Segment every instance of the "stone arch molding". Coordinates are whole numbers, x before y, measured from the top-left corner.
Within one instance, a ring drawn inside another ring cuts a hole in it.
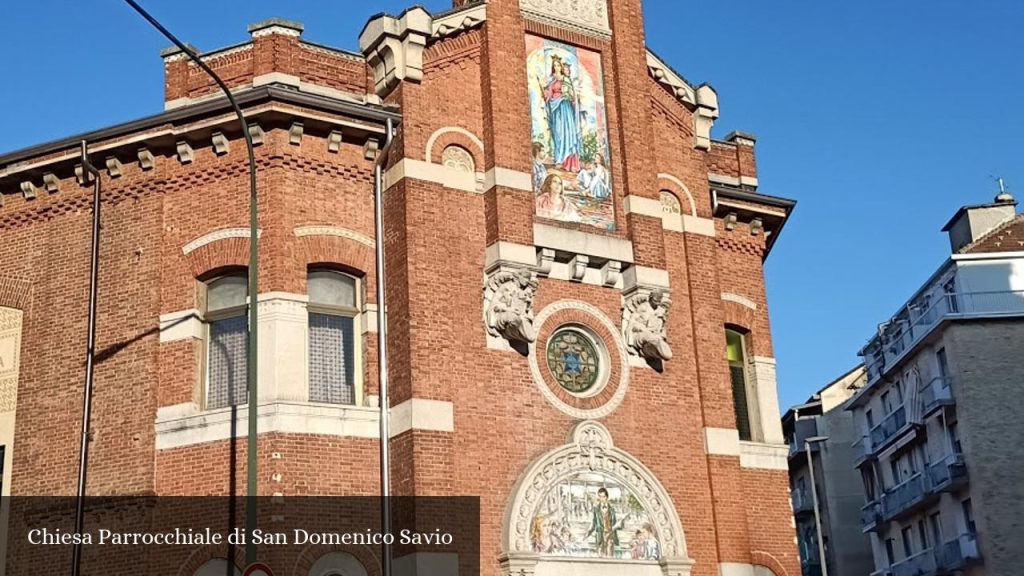
[[[425,161],[432,164],[434,156],[434,148],[440,137],[449,133],[458,134],[468,139],[478,150],[482,159],[485,152],[485,147],[483,141],[473,133],[466,129],[458,126],[447,126],[436,130],[429,138],[425,148]]]
[[[527,574],[533,574],[531,567],[544,560],[534,553],[531,538],[532,521],[542,506],[545,495],[562,482],[581,472],[599,472],[618,482],[639,500],[654,526],[661,544],[660,574],[671,576],[689,576],[693,563],[687,552],[684,532],[675,507],[665,489],[650,470],[630,454],[616,447],[608,429],[596,421],[583,421],[574,428],[569,443],[547,453],[533,463],[519,481],[506,519],[502,544],[506,565]]]
[[[677,177],[668,173],[659,173],[657,176],[659,180],[667,182],[675,186],[668,188],[678,197],[680,191],[684,196],[689,209],[689,216],[697,216],[697,210],[694,198],[686,185]],[[679,198],[682,202],[684,198]]]

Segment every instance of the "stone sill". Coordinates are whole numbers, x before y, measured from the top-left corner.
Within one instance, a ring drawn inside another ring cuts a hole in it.
[[[258,433],[291,433],[363,438],[379,438],[379,408],[277,401],[260,404],[258,408]],[[203,411],[193,402],[158,409],[155,425],[157,450],[165,450],[236,438],[246,438],[248,431],[248,410],[246,405]]]

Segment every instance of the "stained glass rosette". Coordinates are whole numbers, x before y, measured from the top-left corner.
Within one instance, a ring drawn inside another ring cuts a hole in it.
[[[547,350],[547,359],[549,370],[559,384],[566,390],[574,394],[582,394],[594,387],[598,380],[600,368],[600,356],[594,343],[585,335],[574,330],[564,330],[557,333],[548,341]]]

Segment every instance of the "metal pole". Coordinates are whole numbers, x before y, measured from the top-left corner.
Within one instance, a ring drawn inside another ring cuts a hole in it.
[[[390,502],[390,436],[388,383],[385,269],[383,204],[383,168],[382,163],[386,158],[391,142],[393,130],[393,122],[389,117],[386,121],[386,132],[383,146],[375,164],[374,173],[375,246],[376,256],[376,271],[378,319],[378,365],[380,424],[380,465],[382,534],[391,533],[392,525]],[[383,568],[383,576],[391,576],[392,572],[391,546],[385,542],[382,546]]]
[[[86,364],[86,375],[84,391],[80,454],[75,523],[75,534],[82,533],[84,521],[84,509],[87,475],[92,397],[93,395],[97,305],[99,246],[101,207],[101,185],[100,172],[88,161],[87,142],[83,140],[81,144],[81,160],[84,174],[91,174],[94,180],[93,201],[93,213],[91,245]],[[81,555],[81,542],[76,539],[73,549],[71,576],[78,576],[80,571]]]
[[[258,484],[257,461],[258,429],[257,425],[258,407],[257,367],[258,363],[258,312],[257,308],[258,294],[258,219],[256,165],[253,142],[245,116],[226,84],[196,53],[183,43],[133,0],[124,1],[189,57],[192,61],[212,78],[228,99],[238,118],[247,147],[249,168],[250,216],[250,252],[248,272],[248,304],[249,308],[247,368],[248,411],[247,467],[246,546],[246,562],[251,565],[257,560],[257,551],[253,537],[256,526]]]
[[[821,442],[825,438],[809,439],[805,442],[805,450],[807,455],[810,475],[813,504],[820,560],[822,569],[822,576],[828,576],[828,570],[823,537],[819,501],[816,488],[816,483],[813,459],[813,454],[811,448],[811,440]]]

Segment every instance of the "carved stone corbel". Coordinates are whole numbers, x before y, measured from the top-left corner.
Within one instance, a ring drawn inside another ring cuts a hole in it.
[[[537,290],[538,284],[531,270],[523,268],[516,271],[505,269],[499,269],[491,273],[485,282],[484,291],[484,314],[485,326],[490,336],[503,338],[511,344],[529,345],[537,339],[533,323],[533,300]]]
[[[582,282],[586,273],[589,263],[589,257],[577,254],[569,263],[571,280],[579,282]]]
[[[614,287],[622,279],[622,263],[617,261],[608,261],[601,269],[602,282],[605,287]]]
[[[667,316],[670,305],[667,293],[659,289],[653,290],[639,290],[625,298],[623,309],[623,337],[630,354],[652,361],[666,361],[671,359],[673,354],[667,340]]]
[[[538,274],[541,276],[546,277],[550,275],[554,262],[556,254],[554,249],[542,248],[537,251],[537,258]]]

